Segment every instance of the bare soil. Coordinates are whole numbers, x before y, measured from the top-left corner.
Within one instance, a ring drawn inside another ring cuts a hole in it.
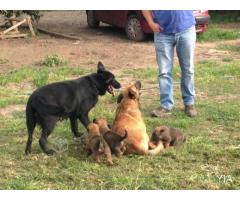
[[[85,11],[44,11],[38,25],[40,27],[52,31],[74,36],[79,38],[79,40],[74,41],[66,39],[55,38],[45,34],[40,34],[34,38],[30,37],[25,39],[12,39],[0,40],[1,51],[0,52],[0,59],[5,61],[0,63],[1,72],[12,70],[24,66],[32,66],[37,64],[48,55],[53,54],[59,55],[67,61],[69,65],[73,66],[95,67],[97,62],[100,60],[105,64],[112,69],[134,68],[151,67],[156,67],[155,51],[152,38],[140,43],[130,41],[126,38],[124,30],[109,26],[110,25],[102,24],[97,30],[89,29],[86,22],[86,16]],[[217,44],[216,42],[213,43],[198,43],[197,45],[195,61],[197,62],[203,59],[222,59],[228,52],[213,50]],[[234,57],[239,58],[239,55],[233,55]],[[240,41],[233,41],[236,43]]]

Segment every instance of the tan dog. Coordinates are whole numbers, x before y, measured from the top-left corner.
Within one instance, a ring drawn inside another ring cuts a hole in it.
[[[157,127],[153,130],[151,138],[151,142],[155,145],[156,145],[160,142],[162,142],[165,148],[167,148],[171,146],[177,146],[182,144],[186,141],[186,137],[180,132],[180,130],[173,128],[165,126],[160,126],[162,127]]]
[[[92,154],[94,158],[98,163],[100,161],[99,156],[104,154],[106,157],[109,165],[113,165],[112,159],[111,152],[110,148],[100,133],[99,127],[98,125],[94,123],[90,123],[87,128],[88,132],[88,137],[87,141],[86,148],[88,151],[88,155]]]
[[[140,104],[139,103],[141,84],[140,80],[135,83],[131,85],[122,91],[122,94],[119,96],[118,101],[119,104],[116,113],[115,119],[113,123],[112,130],[114,132],[119,133],[123,135],[126,129],[128,133],[127,144],[127,153],[135,153],[145,155],[155,155],[159,153],[164,148],[162,143],[159,143],[155,149],[150,150],[149,146],[151,143],[148,135],[146,131],[146,127],[142,117],[141,112],[139,108]]]
[[[112,131],[111,131],[109,127],[106,119],[104,118],[100,118],[98,119],[94,119],[94,123],[98,124],[100,131],[100,132],[103,136],[104,139],[108,144],[111,150],[112,154],[114,154],[118,157],[122,156],[126,150],[127,138],[127,132],[125,132],[125,134],[123,137],[120,135]]]

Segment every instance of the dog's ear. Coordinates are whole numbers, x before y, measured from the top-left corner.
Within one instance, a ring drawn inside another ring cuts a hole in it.
[[[117,101],[118,104],[121,102],[123,98],[123,94],[121,92],[118,96]]]
[[[107,124],[108,128],[111,129],[112,127],[112,125],[111,124]]]
[[[137,98],[137,94],[136,91],[135,91],[131,89],[128,91],[128,97],[131,99],[136,99]]]
[[[140,81],[136,81],[135,84],[134,84],[138,91],[139,90],[141,89],[141,82]]]
[[[97,67],[97,73],[101,73],[101,72],[105,71],[105,68],[101,61],[99,61]]]
[[[126,129],[125,130],[125,134],[122,138],[122,140],[126,139],[128,135],[128,133]]]

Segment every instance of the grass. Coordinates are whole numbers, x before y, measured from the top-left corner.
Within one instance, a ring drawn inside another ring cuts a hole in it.
[[[61,66],[66,64],[66,61],[63,61],[65,60],[58,55],[54,54],[52,55],[50,55],[46,56],[46,57],[41,63],[41,65],[49,67],[54,67]]]
[[[229,60],[223,63],[215,61],[205,60],[196,65],[197,106],[199,114],[196,118],[190,118],[185,116],[182,111],[182,103],[178,76],[179,68],[174,68],[175,84],[174,90],[176,106],[171,117],[164,119],[155,119],[148,116],[149,111],[159,105],[159,96],[156,81],[156,69],[146,68],[139,70],[126,70],[117,75],[117,79],[127,77],[133,80],[140,79],[145,87],[154,87],[148,91],[143,89],[141,101],[142,111],[149,135],[154,127],[160,125],[167,125],[181,129],[187,137],[187,141],[184,146],[166,150],[158,156],[152,157],[133,155],[124,156],[120,159],[113,157],[114,167],[109,167],[104,163],[97,164],[85,155],[79,143],[73,139],[70,129],[69,121],[60,121],[49,139],[49,144],[54,147],[59,140],[67,143],[67,151],[61,151],[55,156],[49,157],[43,154],[38,144],[38,139],[40,135],[40,129],[36,128],[31,156],[24,156],[24,150],[27,138],[24,111],[15,112],[12,118],[0,117],[0,158],[1,162],[0,169],[0,189],[240,189],[240,169],[239,165],[240,151],[240,138],[239,134],[240,124],[240,90],[238,86],[240,78],[240,62]],[[65,66],[41,66],[37,67],[27,67],[1,75],[0,90],[0,107],[6,107],[13,104],[25,104],[28,96],[23,94],[29,93],[37,87],[56,81],[68,79],[88,73],[90,69],[80,68],[72,68]],[[100,98],[97,105],[90,113],[90,118],[104,116],[112,123],[116,106],[116,98],[106,95]],[[81,132],[85,132],[83,126],[79,125]],[[29,87],[19,87],[20,85]]]
[[[9,62],[7,59],[1,58],[0,59],[0,64],[5,64]]]
[[[217,47],[217,49],[228,51],[233,52],[240,53],[240,45],[239,44],[233,45],[235,44],[219,44]]]
[[[240,39],[240,33],[239,29],[225,29],[221,28],[216,24],[212,24],[210,23],[208,28],[207,31],[202,34],[199,35],[198,40],[200,42],[210,41],[210,42],[214,41],[227,40],[231,40]]]
[[[209,11],[210,13],[211,18],[211,22],[215,24],[222,23],[231,23],[236,22],[234,23],[240,22],[240,15],[239,17],[240,12],[236,10],[234,11],[223,11],[226,13],[219,13],[219,11]],[[221,10],[220,12],[222,12]]]

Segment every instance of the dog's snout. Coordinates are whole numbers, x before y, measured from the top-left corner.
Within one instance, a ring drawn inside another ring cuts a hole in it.
[[[121,88],[121,84],[117,81],[114,79],[112,82],[112,86],[116,89],[117,89]]]

